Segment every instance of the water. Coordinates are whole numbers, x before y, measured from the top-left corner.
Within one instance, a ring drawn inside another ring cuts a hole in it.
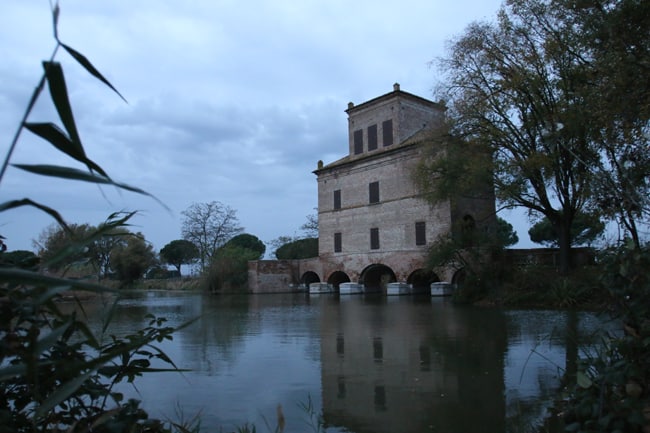
[[[159,346],[187,373],[152,373],[136,380],[136,389],[124,385],[120,390],[143,401],[144,408],[154,417],[176,420],[199,414],[204,431],[234,431],[245,423],[255,423],[258,432],[275,431],[277,406],[281,404],[286,423],[285,433],[312,432],[318,415],[322,415],[327,432],[379,433],[440,432],[527,432],[540,418],[559,384],[562,372],[595,343],[604,321],[592,313],[545,311],[510,311],[455,306],[445,299],[425,297],[345,296],[294,294],[290,295],[220,296],[150,292],[121,301],[109,332],[122,335],[145,326],[144,314],[166,317],[173,327],[199,316],[198,321],[176,333],[174,339]],[[312,406],[314,417],[304,406]]]

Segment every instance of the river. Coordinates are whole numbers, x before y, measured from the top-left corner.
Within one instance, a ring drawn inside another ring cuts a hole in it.
[[[146,313],[167,319],[170,326],[178,326],[198,316],[198,320],[174,334],[174,339],[159,345],[185,373],[154,373],[135,380],[136,388],[122,384],[121,391],[143,401],[143,407],[154,417],[176,420],[199,416],[203,432],[231,432],[249,422],[261,433],[275,431],[277,410],[280,404],[286,423],[284,433],[318,432],[318,419],[325,421],[320,431],[364,433],[457,432],[527,432],[543,416],[566,367],[572,368],[577,357],[586,355],[608,323],[593,313],[560,311],[512,310],[455,306],[447,299],[426,297],[346,296],[296,294],[280,295],[223,296],[153,291],[127,297],[120,301],[108,333],[124,334],[146,326]],[[104,307],[97,301],[86,310],[98,312]],[[91,313],[94,321],[101,315]]]

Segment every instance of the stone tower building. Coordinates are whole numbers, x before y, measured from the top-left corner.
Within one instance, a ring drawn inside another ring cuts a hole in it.
[[[453,267],[431,269],[426,266],[427,251],[439,237],[448,235],[460,223],[478,230],[488,230],[496,225],[494,198],[491,193],[480,199],[459,197],[433,204],[424,199],[413,182],[413,173],[431,142],[432,131],[443,122],[445,109],[442,105],[401,90],[399,84],[394,84],[393,91],[358,105],[348,104],[348,155],[327,165],[320,162],[314,173],[318,178],[319,258],[283,261],[257,261],[249,263],[249,289],[254,292],[273,291],[308,286],[313,283],[327,283],[326,288],[339,289],[342,283],[356,283],[366,291],[380,290],[386,293],[390,283],[404,283],[405,287],[429,289],[430,283],[438,281],[455,282],[460,270]]]
[[[322,267],[322,280],[335,285],[349,281],[383,287],[389,282],[404,282],[417,285],[426,285],[434,281],[452,281],[454,270],[426,270],[425,259],[428,248],[438,237],[450,233],[454,221],[463,221],[480,229],[485,229],[494,222],[494,200],[450,200],[432,205],[421,197],[412,179],[414,168],[422,157],[423,147],[433,128],[440,126],[444,116],[445,106],[400,90],[399,84],[395,84],[393,91],[358,105],[348,104],[349,151],[347,156],[326,165],[320,163],[316,172],[318,186],[319,257]]]

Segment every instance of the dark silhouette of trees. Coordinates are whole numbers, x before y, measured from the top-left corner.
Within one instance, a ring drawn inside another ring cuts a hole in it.
[[[182,239],[178,240],[174,240],[163,247],[160,251],[160,257],[163,262],[176,267],[179,275],[181,275],[181,265],[193,263],[199,257],[199,252],[196,246],[192,242]]]

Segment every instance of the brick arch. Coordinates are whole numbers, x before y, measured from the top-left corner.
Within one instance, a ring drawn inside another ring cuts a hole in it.
[[[424,288],[429,289],[431,283],[442,281],[436,273],[431,270],[427,270],[422,268],[419,268],[412,272],[408,277],[406,281],[408,284],[412,284],[414,289],[420,288]]]
[[[359,282],[363,284],[367,290],[378,290],[385,294],[388,283],[397,282],[397,279],[395,273],[389,266],[382,264],[371,264],[362,271],[360,275]]]
[[[308,272],[304,272],[300,280],[300,284],[306,286],[304,287],[309,287],[309,284],[316,282],[321,282],[320,278],[316,272],[310,271],[306,271]]]
[[[327,283],[331,284],[338,292],[339,289],[339,285],[342,283],[351,281],[349,277],[345,272],[341,271],[335,271],[331,273],[327,280]]]

